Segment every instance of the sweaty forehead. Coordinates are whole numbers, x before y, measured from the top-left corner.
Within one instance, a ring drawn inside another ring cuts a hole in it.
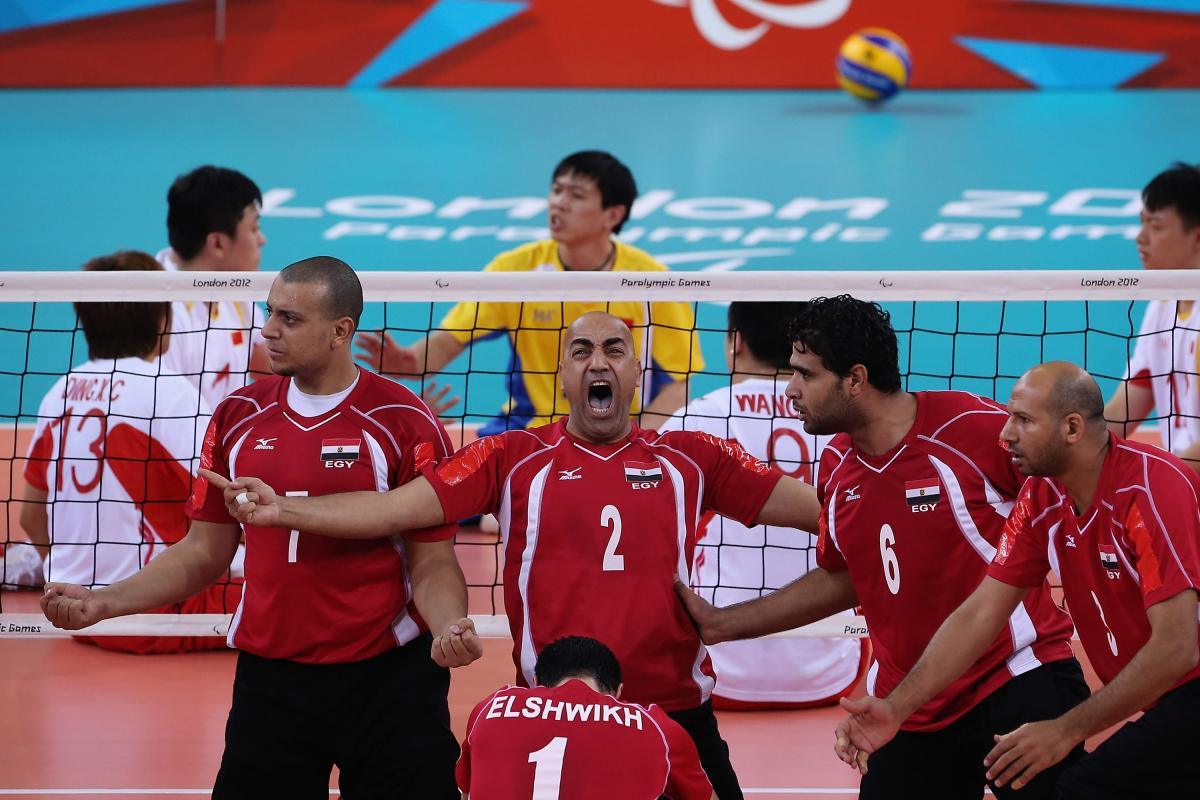
[[[325,285],[316,282],[300,281],[289,281],[276,278],[271,287],[267,300],[268,305],[275,309],[286,309],[296,311],[311,312],[320,310],[323,304]]]
[[[607,314],[593,313],[581,317],[569,326],[564,337],[564,348],[569,346],[571,342],[582,339],[589,341],[594,345],[598,345],[615,338],[619,338],[628,345],[632,345],[632,334],[628,326],[622,321]]]

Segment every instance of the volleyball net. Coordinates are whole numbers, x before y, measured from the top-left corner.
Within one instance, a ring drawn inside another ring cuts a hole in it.
[[[1006,400],[1016,379],[1032,365],[1049,360],[1069,360],[1091,371],[1108,397],[1119,383],[1138,337],[1145,300],[1200,297],[1200,275],[1185,271],[955,271],[579,273],[361,272],[367,304],[360,329],[385,332],[402,346],[444,329],[442,321],[457,302],[509,304],[515,329],[475,329],[476,340],[438,374],[402,379],[420,393],[435,383],[457,401],[440,412],[456,447],[471,441],[481,426],[518,422],[501,411],[531,378],[512,354],[511,337],[547,337],[556,349],[566,324],[584,310],[642,306],[646,314],[630,322],[643,346],[668,333],[699,347],[704,364],[685,375],[690,399],[731,385],[725,361],[728,303],[800,300],[845,293],[884,304],[899,337],[901,369],[906,390],[957,389]],[[0,501],[3,505],[4,591],[0,591],[0,636],[64,636],[35,611],[39,579],[57,580],[56,565],[94,560],[94,587],[113,572],[99,566],[115,559],[127,575],[169,544],[163,516],[182,517],[186,494],[170,496],[150,476],[156,461],[173,460],[195,468],[195,453],[134,452],[111,441],[115,421],[65,416],[51,422],[87,446],[80,452],[41,453],[42,471],[68,491],[33,493],[27,479],[42,400],[63,376],[88,359],[88,349],[72,302],[265,301],[274,273],[141,273],[8,272],[0,283]],[[814,538],[807,533],[775,529],[727,532],[719,518],[709,522],[700,541],[693,586],[719,604],[775,590],[815,564]],[[501,544],[496,534],[469,524],[461,529],[455,544],[468,581],[470,611],[484,635],[507,636],[503,605]],[[225,635],[233,608],[218,614],[143,614],[107,621],[86,632],[95,635]],[[789,475],[812,476],[817,449],[802,435],[778,384],[777,396],[765,399],[772,450],[765,454]],[[68,529],[51,524],[51,544],[35,581],[17,574],[29,551],[27,525],[39,516],[56,520],[54,504],[72,504],[75,519],[90,515],[91,522]],[[862,618],[841,615],[791,635],[866,636]],[[661,304],[682,304],[690,311],[698,336],[668,323]],[[728,426],[741,416],[764,417],[762,404],[730,405]],[[114,473],[142,473],[134,489]],[[199,432],[207,420],[173,420]],[[553,370],[539,369],[533,379],[555,381]],[[1157,438],[1152,417],[1141,434]],[[160,421],[144,420],[147,431]],[[705,430],[722,421],[707,419]],[[564,400],[554,410],[565,414]]]

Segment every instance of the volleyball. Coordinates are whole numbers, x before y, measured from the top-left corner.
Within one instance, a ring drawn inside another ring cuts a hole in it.
[[[854,33],[842,43],[837,61],[837,75],[840,86],[853,96],[868,103],[878,103],[888,100],[906,86],[910,79],[912,68],[909,50],[903,39],[892,31],[881,28],[865,28]]]

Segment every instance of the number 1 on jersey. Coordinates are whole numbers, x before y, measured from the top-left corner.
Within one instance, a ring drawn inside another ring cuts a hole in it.
[[[293,528],[290,532],[288,547],[288,556],[287,563],[296,563],[297,559],[298,541],[299,531]],[[309,496],[309,491],[288,491],[285,496]]]
[[[560,788],[567,737],[555,737],[545,747],[528,755],[528,762],[535,764],[533,791],[531,800],[559,800]]]

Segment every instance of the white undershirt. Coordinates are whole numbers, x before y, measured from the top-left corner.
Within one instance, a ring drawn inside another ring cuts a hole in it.
[[[318,417],[330,411],[347,398],[357,385],[360,376],[356,375],[355,380],[345,389],[335,394],[323,395],[310,395],[299,390],[294,380],[289,382],[287,397],[288,406],[299,414],[306,417]]]

